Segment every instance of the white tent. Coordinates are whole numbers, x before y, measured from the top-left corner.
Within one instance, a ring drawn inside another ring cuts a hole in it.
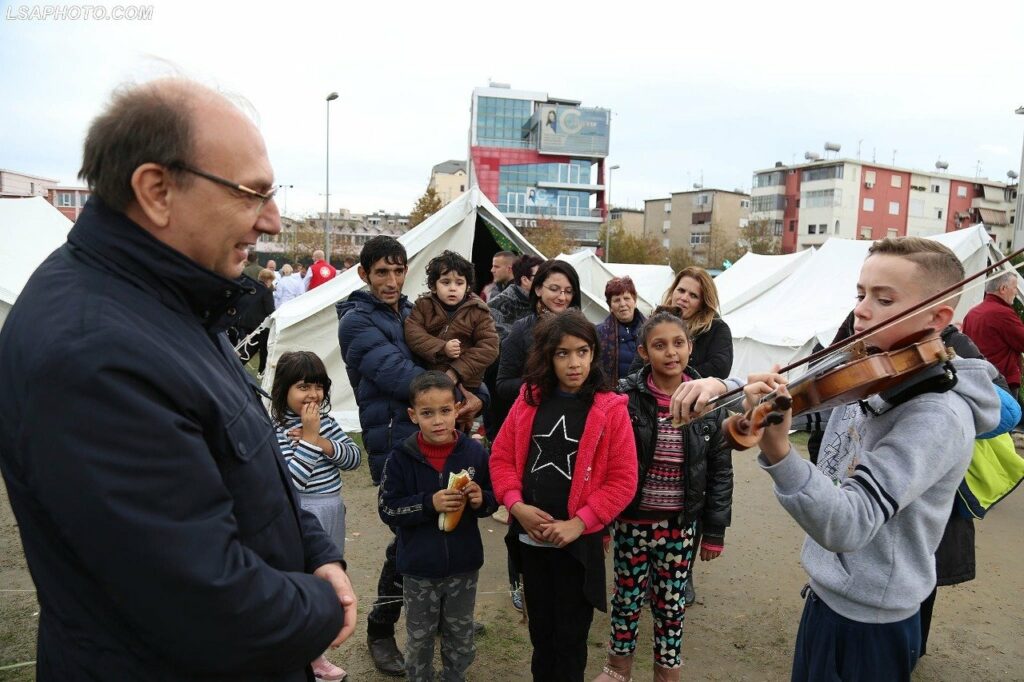
[[[358,430],[357,405],[341,357],[338,339],[338,320],[334,304],[365,285],[359,278],[356,268],[351,268],[330,281],[282,305],[270,318],[267,370],[262,385],[269,393],[277,360],[285,351],[310,349],[323,359],[332,381],[332,404],[335,415],[346,430]],[[425,289],[424,269],[428,261],[446,249],[458,252],[471,259],[474,252],[474,243],[483,234],[494,243],[494,233],[521,252],[543,257],[476,187],[472,189],[399,238],[409,256],[409,274],[403,291],[412,300]],[[592,322],[598,323],[608,315],[602,289],[597,296],[583,288],[583,311]],[[500,249],[495,242],[492,248],[481,255],[489,265],[492,254]]]
[[[855,305],[855,287],[862,263],[872,242],[865,240],[846,240],[833,238],[828,240],[812,255],[802,259],[790,274],[750,302],[723,316],[733,334],[734,358],[731,375],[744,377],[753,372],[769,370],[774,364],[784,365],[809,353],[817,341],[828,346],[840,325]],[[984,269],[990,256],[1000,257],[983,226],[979,226],[931,237],[951,248],[961,261],[969,274]],[[984,294],[980,286],[963,293],[954,318],[960,321],[968,309],[979,302]]]
[[[778,255],[761,255],[748,252],[736,261],[732,266],[721,273],[714,279],[719,299],[719,313],[725,315],[748,303],[758,297],[790,275],[803,261],[814,253],[814,248],[790,254]]]
[[[647,302],[653,307],[660,305],[665,292],[672,284],[675,274],[670,266],[666,265],[638,264],[608,263],[604,265],[617,277],[629,276],[633,281],[637,289],[639,297]]]
[[[32,273],[53,251],[65,243],[69,231],[73,223],[43,197],[0,199],[0,300],[0,327]]]
[[[604,300],[604,291],[608,281],[620,275],[615,275],[609,265],[600,260],[592,250],[583,249],[573,254],[559,254],[556,259],[563,260],[571,264],[576,270],[580,277],[581,287],[587,294],[586,299],[601,302],[600,311],[595,309],[592,316],[590,311],[583,310],[591,319],[595,315],[602,314],[601,321],[610,313]],[[638,288],[638,308],[645,316],[650,314],[657,303],[645,297]]]

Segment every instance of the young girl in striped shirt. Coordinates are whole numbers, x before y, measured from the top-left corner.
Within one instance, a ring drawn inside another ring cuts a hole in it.
[[[343,556],[345,547],[345,507],[340,494],[342,486],[340,471],[356,469],[361,461],[360,449],[329,414],[331,381],[322,360],[314,353],[306,351],[284,353],[278,362],[271,394],[271,413],[276,427],[278,444],[285,458],[293,483],[299,494],[300,506],[316,516]],[[321,655],[312,665],[316,678],[323,680],[344,680],[346,672]]]
[[[673,426],[669,414],[669,398],[682,382],[701,376],[688,365],[692,345],[678,308],[660,308],[643,324],[638,339],[638,351],[647,366],[619,382],[618,391],[627,395],[638,460],[638,483],[634,498],[613,524],[615,589],[612,599],[611,630],[608,661],[598,679],[602,682],[627,682],[631,677],[637,630],[644,604],[649,600],[654,622],[654,681],[663,682],[680,680],[682,629],[685,607],[683,589],[695,554],[694,539],[696,522],[701,519],[704,529],[699,556],[706,561],[716,558],[723,550],[725,529],[730,523],[733,482],[731,452],[723,441],[721,429],[724,416],[719,409],[682,426]]]

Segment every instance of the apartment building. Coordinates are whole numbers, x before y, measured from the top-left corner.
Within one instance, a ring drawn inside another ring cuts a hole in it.
[[[644,221],[644,236],[658,238],[667,249],[687,248],[698,262],[706,260],[712,240],[722,244],[734,244],[740,240],[740,231],[749,221],[751,209],[751,196],[738,190],[727,190],[697,187],[692,190],[673,193],[667,198],[645,200]],[[721,264],[707,264],[718,268]]]

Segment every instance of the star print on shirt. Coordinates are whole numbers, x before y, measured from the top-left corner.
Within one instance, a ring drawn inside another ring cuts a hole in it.
[[[572,480],[572,458],[577,453],[579,440],[568,437],[566,431],[566,418],[563,414],[547,435],[537,435],[532,437],[534,443],[538,449],[538,453],[530,473],[534,473],[546,467],[552,467],[567,479]],[[560,460],[564,452],[565,468],[560,467]],[[555,434],[561,426],[561,434]]]

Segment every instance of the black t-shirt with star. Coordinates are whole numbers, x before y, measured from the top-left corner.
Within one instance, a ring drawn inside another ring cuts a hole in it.
[[[571,394],[556,391],[541,402],[534,420],[529,453],[523,479],[523,498],[526,503],[538,507],[557,519],[564,520],[568,518],[568,499],[578,447],[589,409],[588,405]]]

